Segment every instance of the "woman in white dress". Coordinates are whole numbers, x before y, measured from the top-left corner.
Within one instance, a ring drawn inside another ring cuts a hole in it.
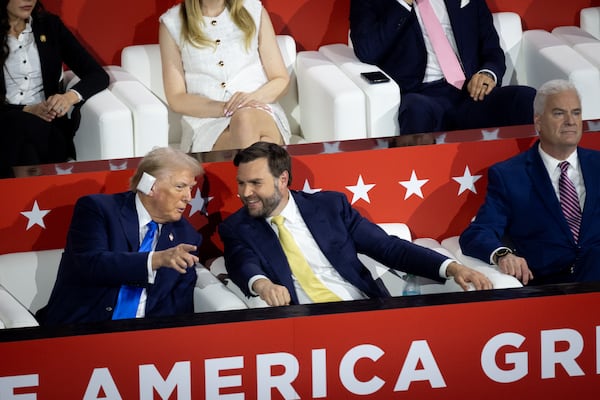
[[[160,18],[159,37],[165,94],[171,110],[182,114],[182,150],[194,152],[244,148],[258,141],[266,141],[280,144],[289,143],[290,129],[285,114],[277,101],[288,89],[289,77],[277,44],[276,36],[268,14],[259,0],[186,0],[166,11]]]

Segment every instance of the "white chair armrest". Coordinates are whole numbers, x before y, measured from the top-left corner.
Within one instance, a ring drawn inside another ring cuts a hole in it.
[[[74,140],[78,161],[84,161],[104,159],[110,159],[129,158],[134,156],[133,141],[133,124],[131,112],[122,102],[107,89],[105,89],[88,99],[81,107],[81,118],[80,125],[75,135]],[[78,82],[79,78],[70,71],[66,71],[64,75],[65,87],[68,89]]]
[[[6,328],[14,328],[39,326],[38,322],[26,307],[25,307],[12,296],[4,287],[0,286],[0,321],[2,326]]]
[[[476,258],[464,255],[460,247],[458,235],[445,239],[441,242],[442,246],[452,253],[457,260],[464,265],[471,267],[479,271],[488,277],[492,283],[494,289],[512,288],[523,287],[522,283],[519,280],[512,276],[502,272],[496,267]]]
[[[243,309],[247,308],[246,304],[232,292],[215,276],[206,268],[200,265],[196,267],[197,279],[194,291],[194,312],[204,312]]]
[[[367,133],[368,137],[381,137],[394,136],[399,134],[398,112],[401,99],[399,86],[392,79],[388,82],[373,84],[369,83],[361,77],[360,72],[381,71],[377,66],[364,63],[357,59],[352,48],[344,44],[332,44],[319,47],[319,52],[326,56],[330,60],[343,72],[362,90],[365,95],[365,106]]]
[[[169,145],[169,135],[168,112],[167,107],[154,95],[144,86],[139,81],[116,81],[110,85],[111,92],[125,104],[130,110],[132,114],[134,130],[134,156],[143,156],[156,146],[164,147]]]
[[[224,281],[225,286],[247,305],[248,308],[255,308],[270,307],[267,303],[258,296],[251,297],[247,297],[242,291],[231,279],[227,278],[227,271],[225,267],[224,257],[217,257],[210,266],[210,272],[220,280],[220,281]]]
[[[600,7],[589,7],[581,10],[580,13],[580,25],[582,29],[588,32],[600,40]]]
[[[409,228],[406,224],[402,223],[380,223],[376,224],[383,229],[388,235],[393,235],[405,240],[409,241],[413,240],[412,239],[411,233]]]
[[[512,12],[500,12],[492,14],[494,26],[499,36],[501,48],[504,50],[506,59],[506,69],[502,83],[504,85],[517,84],[519,79],[525,81],[524,77],[518,77],[515,73],[515,69],[521,52],[522,30],[522,25],[520,16],[516,13]]]
[[[296,71],[298,87],[298,95],[301,112],[300,116],[303,137],[309,142],[335,141],[339,140],[358,139],[367,137],[364,93],[336,66],[322,54],[316,51],[304,51],[297,54],[296,63]]]

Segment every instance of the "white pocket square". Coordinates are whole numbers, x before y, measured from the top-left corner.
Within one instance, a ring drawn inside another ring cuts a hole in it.
[[[463,8],[469,4],[470,0],[461,0],[461,3],[460,8]]]

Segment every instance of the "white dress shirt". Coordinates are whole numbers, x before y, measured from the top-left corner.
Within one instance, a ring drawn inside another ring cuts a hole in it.
[[[139,231],[139,243],[141,244],[148,230],[147,225],[152,219],[148,212],[143,205],[137,193],[135,199],[139,225],[138,229]],[[149,284],[153,284],[156,276],[156,271],[152,269],[152,256],[160,235],[162,224],[158,224],[158,228],[152,244],[152,251],[149,253],[147,261],[148,281]],[[141,292],[140,300],[136,314],[136,318],[143,318],[145,315],[145,309],[147,297],[147,292],[145,288]]]
[[[21,105],[36,104],[45,100],[40,59],[31,24],[31,16],[24,29],[17,38],[8,34],[8,40],[9,54],[4,66],[4,74],[6,90],[6,101],[10,104]]]

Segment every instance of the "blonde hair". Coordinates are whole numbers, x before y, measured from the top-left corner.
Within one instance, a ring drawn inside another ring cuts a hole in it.
[[[208,38],[205,34],[202,29],[204,22],[201,6],[201,0],[185,0],[180,9],[180,15],[182,22],[182,38],[196,47],[216,47],[216,43]],[[229,11],[232,19],[236,26],[244,33],[246,50],[250,49],[252,40],[257,28],[253,18],[243,5],[243,0],[225,0],[226,7]]]
[[[136,192],[138,183],[139,183],[144,172],[145,172],[156,178],[174,171],[181,170],[190,170],[194,176],[198,176],[204,173],[203,169],[200,163],[191,156],[181,150],[169,147],[155,147],[142,158],[134,174],[130,179],[130,190]]]

